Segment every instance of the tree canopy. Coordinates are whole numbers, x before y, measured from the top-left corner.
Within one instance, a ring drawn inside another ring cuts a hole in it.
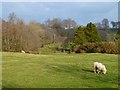
[[[99,42],[100,40],[99,34],[97,29],[95,25],[94,24],[90,22],[91,23],[88,23],[86,27],[81,27],[83,26],[78,27],[75,34],[72,42],[76,44],[75,45],[83,44],[88,42],[92,42],[90,43],[95,42]]]

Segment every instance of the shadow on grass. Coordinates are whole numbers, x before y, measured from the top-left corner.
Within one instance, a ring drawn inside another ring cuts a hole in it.
[[[67,66],[69,65],[58,65],[54,66],[56,65],[51,66],[53,67],[49,66],[47,68],[52,71],[58,72],[62,73],[60,72],[64,73],[75,74],[80,72],[80,70],[78,66],[73,65]]]
[[[83,69],[82,70],[82,71],[87,72],[93,73],[94,71],[93,70]]]

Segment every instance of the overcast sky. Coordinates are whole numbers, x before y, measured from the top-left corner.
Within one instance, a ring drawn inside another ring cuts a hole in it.
[[[36,20],[38,22],[42,23],[48,19],[59,18],[63,19],[70,18],[74,20],[79,24],[81,25],[85,25],[89,22],[93,22],[93,23],[97,22],[101,22],[102,19],[106,18],[110,21],[117,21],[118,19],[118,3],[116,2],[2,2],[2,18],[6,20],[8,19],[9,13],[14,12],[20,18],[24,19],[26,21],[24,22],[29,22],[31,20]]]

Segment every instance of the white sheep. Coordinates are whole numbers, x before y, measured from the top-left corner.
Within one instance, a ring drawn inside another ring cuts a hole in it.
[[[21,50],[22,53],[25,53],[25,51]]]
[[[101,63],[97,62],[94,62],[93,66],[94,68],[94,73],[99,73],[106,74],[107,71],[105,65]]]

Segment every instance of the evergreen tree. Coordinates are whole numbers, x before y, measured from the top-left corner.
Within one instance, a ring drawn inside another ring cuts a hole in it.
[[[80,26],[80,27],[77,28],[75,35],[73,39],[73,43],[76,45],[83,44],[86,42],[87,42],[84,29],[86,28]]]
[[[91,42],[96,42],[100,41],[100,39],[98,31],[95,25],[90,22],[91,23],[88,23],[85,29],[85,35],[87,39],[87,41],[93,43]]]
[[[80,45],[84,44],[88,42],[92,43],[93,42],[99,42],[100,40],[99,34],[97,29],[95,25],[90,22],[91,23],[88,23],[86,27],[83,27],[81,26],[77,28],[76,32],[72,41],[73,44],[74,42],[74,45]]]

